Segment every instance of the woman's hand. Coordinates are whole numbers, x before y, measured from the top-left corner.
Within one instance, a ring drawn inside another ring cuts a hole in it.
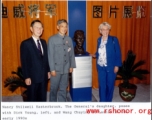
[[[116,65],[114,68],[114,73],[117,73],[119,69],[118,65],[117,67]]]
[[[94,54],[88,54],[94,58],[96,58],[96,55]]]
[[[51,76],[56,76],[56,71],[51,71]]]

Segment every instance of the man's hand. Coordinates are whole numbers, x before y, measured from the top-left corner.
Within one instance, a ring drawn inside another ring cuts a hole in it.
[[[51,76],[56,76],[56,72],[55,71],[51,71]]]
[[[69,71],[71,74],[73,72],[73,68],[70,68]]]
[[[48,79],[52,78],[51,77],[51,72],[48,72]]]
[[[32,79],[29,78],[25,79],[26,86],[27,85],[31,85],[31,80]]]

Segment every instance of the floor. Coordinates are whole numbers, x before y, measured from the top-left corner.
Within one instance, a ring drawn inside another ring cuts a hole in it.
[[[150,85],[141,84],[137,84],[137,89],[135,98],[130,102],[150,102]],[[15,96],[2,96],[2,102],[21,102],[23,101],[21,96],[19,95]],[[123,101],[119,95],[119,88],[117,87],[115,87],[113,97],[113,101],[111,102],[126,102],[124,101]],[[99,100],[99,98],[98,89],[92,89],[92,102],[98,102]],[[70,95],[68,92],[67,97],[67,102],[72,102],[72,100]],[[47,100],[48,102],[49,93],[48,91],[47,96]]]

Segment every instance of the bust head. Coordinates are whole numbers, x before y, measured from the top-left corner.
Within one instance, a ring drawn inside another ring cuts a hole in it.
[[[80,54],[78,55],[85,54],[85,52],[83,48],[84,39],[85,39],[84,31],[80,30],[76,30],[74,34],[74,40],[76,43],[75,50],[74,48],[75,54]]]

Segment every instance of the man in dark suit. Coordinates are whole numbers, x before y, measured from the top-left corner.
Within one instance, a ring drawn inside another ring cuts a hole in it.
[[[45,40],[39,38],[42,34],[43,30],[43,26],[40,20],[35,20],[31,22],[31,25],[30,29],[32,33],[32,37],[29,38],[23,41],[22,42],[20,48],[21,63],[23,74],[27,88],[27,101],[33,101],[31,102],[38,101],[46,101],[47,87],[47,82],[50,77],[50,71],[48,62],[47,45]]]

